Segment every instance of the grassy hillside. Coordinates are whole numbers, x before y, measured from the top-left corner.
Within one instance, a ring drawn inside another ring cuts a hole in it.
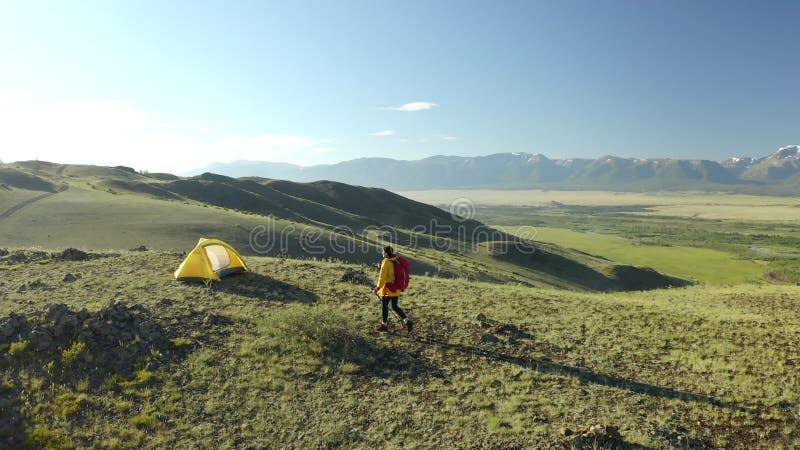
[[[24,162],[6,167],[7,172],[0,172],[0,183],[9,177],[3,173],[21,174],[46,180],[59,188],[52,192],[17,188],[0,189],[0,242],[45,249],[77,247],[101,250],[126,250],[143,245],[154,250],[189,251],[199,237],[216,237],[228,242],[244,254],[281,255],[298,258],[335,259],[359,263],[377,263],[382,245],[390,243],[412,260],[413,272],[485,281],[506,282],[580,290],[609,291],[681,285],[683,281],[653,273],[648,269],[618,265],[612,261],[555,246],[527,243],[534,256],[524,254],[513,242],[516,238],[472,220],[455,218],[440,208],[413,201],[381,189],[366,188],[331,182],[298,183],[254,178],[237,179],[211,174],[182,178],[138,173],[126,167],[67,166],[43,162]],[[497,251],[506,244],[506,251]],[[641,280],[632,284],[632,277]]]
[[[365,286],[339,281],[346,269],[363,271],[370,279],[376,274],[364,266],[270,258],[246,258],[254,272],[226,279],[213,287],[175,282],[170,275],[182,256],[160,252],[124,253],[118,256],[81,261],[22,264],[2,268],[0,282],[0,446],[123,448],[207,447],[226,448],[599,448],[676,448],[795,449],[800,443],[800,383],[796,350],[800,336],[798,287],[743,286],[732,288],[695,287],[648,292],[592,294],[416,276],[401,304],[417,321],[413,337],[403,337],[394,318],[389,336],[371,332],[380,310]],[[30,314],[36,330],[6,337],[10,314]],[[63,302],[67,308],[45,306]]]
[[[644,264],[665,273],[713,284],[734,284],[760,280],[773,283],[800,283],[800,210],[797,198],[732,195],[696,192],[645,194],[591,191],[582,192],[543,191],[422,191],[404,193],[415,199],[443,206],[457,199],[470,198],[477,219],[515,233],[519,226],[535,239],[629,264]]]
[[[739,284],[743,282],[757,282],[764,272],[764,265],[751,261],[744,261],[737,259],[732,254],[711,249],[682,246],[672,246],[668,247],[645,245],[617,236],[573,231],[561,228],[537,227],[536,239],[543,242],[548,242],[596,255],[600,255],[627,264],[653,267],[660,272],[682,278],[710,284]],[[511,233],[518,227],[499,227]]]

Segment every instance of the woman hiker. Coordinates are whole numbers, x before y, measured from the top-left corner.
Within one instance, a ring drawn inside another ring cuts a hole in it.
[[[375,326],[375,330],[381,332],[388,331],[387,321],[388,319],[388,306],[390,302],[393,310],[403,321],[408,334],[412,331],[413,323],[398,305],[398,300],[403,291],[399,289],[391,290],[388,285],[395,281],[395,274],[394,265],[397,261],[398,257],[391,246],[384,246],[382,254],[383,258],[380,268],[380,273],[377,285],[372,291],[381,298],[382,306],[382,322]]]

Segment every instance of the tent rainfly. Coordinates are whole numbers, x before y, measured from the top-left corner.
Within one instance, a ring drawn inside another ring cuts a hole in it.
[[[176,279],[181,280],[221,281],[221,278],[234,273],[249,271],[248,267],[236,251],[228,244],[220,240],[201,238],[198,243],[181,264],[174,274]]]

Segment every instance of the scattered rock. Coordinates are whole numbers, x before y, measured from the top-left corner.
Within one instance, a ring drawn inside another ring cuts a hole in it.
[[[173,301],[167,298],[163,298],[158,302],[158,306],[169,307],[173,306]]]
[[[63,304],[51,304],[46,307],[45,314],[45,318],[49,321],[54,323],[58,322],[65,312],[67,312],[70,310]]]
[[[0,323],[0,339],[4,338],[7,339],[11,338],[16,332],[16,328],[10,319],[3,319]]]
[[[81,278],[81,274],[74,275],[71,273],[67,273],[63,279],[62,282],[68,283],[73,282]]]
[[[43,260],[48,259],[49,255],[45,252],[41,251],[27,251],[19,250],[12,252],[6,250],[4,254],[0,255],[0,262],[11,265],[16,264],[20,264],[40,261]]]
[[[43,328],[35,327],[30,333],[30,337],[31,343],[35,346],[37,350],[41,352],[49,350],[53,343],[53,338],[49,331]]]
[[[47,285],[39,279],[20,285],[17,290],[18,293],[24,292],[28,290],[45,290],[49,289]]]
[[[688,434],[688,430],[682,427],[678,427],[678,430],[673,431],[659,430],[656,434],[662,437],[668,441],[671,447],[690,450],[717,450],[718,448],[710,442],[702,439],[693,437]]]
[[[9,255],[6,262],[14,264],[15,263],[27,262],[28,258],[24,251],[19,250]]]
[[[228,326],[233,324],[232,320],[227,317],[215,314],[207,314],[203,319],[203,324],[213,326]]]
[[[54,254],[53,259],[60,261],[86,261],[92,258],[89,253],[74,248],[69,248],[58,254]]]
[[[148,248],[144,245],[138,245],[140,246],[130,249],[130,251],[135,252],[143,252],[148,251]]]
[[[480,328],[479,333],[481,333],[480,342],[489,342],[494,343],[499,341],[486,341],[488,335],[498,335],[505,336],[510,344],[518,344],[520,340],[526,340],[531,341],[534,337],[529,333],[512,324],[503,323],[488,317],[484,313],[480,313],[476,317]]]
[[[84,342],[91,355],[93,367],[111,369],[119,373],[130,373],[138,362],[149,358],[154,354],[161,354],[169,349],[170,345],[160,325],[150,318],[150,314],[141,306],[129,307],[123,303],[113,302],[109,305],[95,312],[85,310],[75,311],[63,304],[50,304],[42,311],[25,316],[14,314],[0,318],[0,344],[22,340],[30,340],[32,347],[46,358],[59,358],[62,350],[69,348],[75,342]]]
[[[480,343],[483,344],[494,344],[500,342],[499,338],[492,334],[483,334],[480,339]]]
[[[11,251],[4,248],[0,250],[0,264],[12,265],[33,263],[48,260],[60,262],[65,261],[86,261],[94,259],[116,256],[120,254],[104,253],[90,253],[74,248],[69,248],[61,252],[49,253],[42,251],[19,250]],[[144,248],[144,246],[140,246],[139,249]]]
[[[562,427],[559,433],[563,438],[559,441],[559,447],[571,449],[619,449],[624,448],[624,441],[619,431],[618,427],[610,425],[605,426],[597,424],[595,425],[580,429],[574,431],[566,427]]]
[[[360,271],[354,269],[348,268],[344,273],[340,279],[340,281],[345,282],[361,285],[371,286],[373,284],[367,275]]]

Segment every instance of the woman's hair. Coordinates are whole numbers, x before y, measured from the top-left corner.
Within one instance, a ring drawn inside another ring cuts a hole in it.
[[[394,255],[394,251],[392,247],[390,246],[385,246],[383,249],[383,250],[388,256],[389,257],[393,257]]]

